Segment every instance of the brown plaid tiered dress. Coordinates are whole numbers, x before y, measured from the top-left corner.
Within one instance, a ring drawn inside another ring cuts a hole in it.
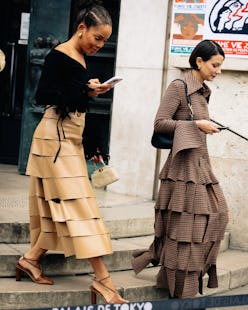
[[[214,288],[218,286],[216,270],[216,259],[219,249],[220,243],[223,238],[228,220],[228,211],[224,196],[217,179],[212,172],[206,142],[206,135],[197,128],[195,122],[188,121],[189,111],[187,105],[184,85],[181,81],[175,80],[169,86],[163,98],[155,119],[155,131],[174,134],[174,145],[160,174],[161,183],[155,207],[155,236],[153,242],[148,250],[139,250],[134,252],[132,263],[135,272],[138,273],[150,263],[154,265],[162,264],[157,277],[157,288],[168,288],[170,295],[176,297],[192,297],[202,290],[202,278],[205,273],[209,274],[208,287]],[[204,119],[209,120],[208,103],[210,92],[208,87],[199,83],[193,76],[191,70],[184,74],[183,80],[187,83],[188,93],[191,99],[194,112],[194,119]]]

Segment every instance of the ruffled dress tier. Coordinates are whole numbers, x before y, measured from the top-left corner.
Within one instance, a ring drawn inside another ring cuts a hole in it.
[[[179,99],[185,97],[185,91],[181,81],[173,82],[167,92],[167,100],[171,102],[169,109],[166,102],[162,102],[156,118],[171,118],[173,113],[176,120],[166,121],[162,126],[169,132],[174,131],[174,142],[173,147],[160,174],[160,187],[155,206],[155,233],[154,240],[148,250],[138,250],[133,253],[132,265],[137,274],[150,263],[154,265],[161,265],[157,278],[157,288],[167,288],[172,297],[194,297],[198,292],[202,293],[202,278],[207,272],[209,276],[208,287],[218,287],[216,267],[216,260],[221,240],[223,239],[228,219],[227,205],[221,188],[217,179],[213,174],[206,144],[206,135],[198,129],[195,123],[191,121],[187,121],[188,113],[186,100]],[[202,84],[197,86],[189,72],[185,77],[192,103],[196,119],[209,119],[206,99],[197,91],[196,87],[202,88]],[[170,98],[177,98],[174,108],[170,108],[173,103]]]
[[[37,245],[43,249],[64,252],[65,256],[75,255],[79,259],[96,257],[112,253],[112,247],[109,232],[104,222],[89,180],[82,142],[82,135],[85,123],[85,113],[72,112],[62,121],[54,107],[50,107],[45,110],[44,115],[34,133],[27,167],[26,174],[30,176],[30,195],[29,199],[30,211],[30,231],[31,245]]]

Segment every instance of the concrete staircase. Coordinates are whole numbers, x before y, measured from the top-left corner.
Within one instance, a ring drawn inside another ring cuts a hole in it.
[[[16,189],[15,194],[8,192],[0,193],[0,309],[32,309],[46,307],[85,305],[90,305],[90,294],[89,287],[91,283],[92,270],[87,260],[77,260],[72,257],[66,258],[60,253],[48,252],[41,262],[45,274],[53,278],[55,282],[54,286],[38,285],[24,277],[21,282],[15,282],[15,264],[20,255],[26,251],[29,246],[28,212],[27,205],[27,192]],[[131,301],[139,301],[163,299],[168,297],[167,291],[155,289],[155,280],[159,267],[149,267],[136,276],[132,270],[130,262],[132,251],[138,248],[147,248],[153,240],[153,210],[154,202],[137,197],[130,197],[100,190],[96,192],[99,204],[112,237],[114,253],[104,258],[113,279],[121,295]],[[222,293],[231,289],[248,284],[248,252],[235,251],[228,248],[230,235],[227,231],[221,246],[221,251],[218,260],[219,288],[212,290],[205,288],[203,293],[206,295]],[[15,175],[14,182],[21,179],[27,181],[24,176]],[[205,287],[208,278],[205,278]]]

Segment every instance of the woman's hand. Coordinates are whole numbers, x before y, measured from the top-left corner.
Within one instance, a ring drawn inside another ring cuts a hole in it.
[[[93,163],[100,163],[104,164],[104,162],[102,154],[98,146],[96,149],[96,150],[95,154],[88,160],[95,162]]]
[[[216,126],[215,124],[210,121],[206,120],[195,120],[195,123],[198,128],[206,134],[211,134],[220,132],[220,131]]]
[[[100,163],[104,164],[104,161],[102,155],[95,155],[89,159],[91,160],[89,161],[93,161],[95,163]]]
[[[98,96],[99,94],[103,94],[110,90],[112,87],[112,85],[110,84],[101,84],[99,80],[100,79],[90,79],[87,84],[90,89],[93,89],[87,93],[89,94],[87,95],[94,97],[94,96]]]

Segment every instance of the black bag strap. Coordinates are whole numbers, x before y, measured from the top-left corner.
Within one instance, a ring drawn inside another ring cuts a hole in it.
[[[189,120],[193,121],[194,119],[194,115],[191,99],[189,94],[188,96],[188,91],[186,82],[184,80],[180,79],[175,79],[174,81],[178,80],[182,82],[183,82],[185,90],[186,95],[187,105],[189,109]]]
[[[187,85],[184,80],[180,79],[176,79],[174,80],[179,80],[183,82],[185,89],[186,96],[187,102],[188,107],[190,111],[189,118],[189,120],[193,120],[194,115],[192,106],[191,99],[187,92]],[[248,141],[248,138],[233,130],[228,127],[226,129],[236,135],[247,141]],[[225,126],[218,122],[212,119],[209,119],[213,122],[218,125],[222,127],[226,127]]]

